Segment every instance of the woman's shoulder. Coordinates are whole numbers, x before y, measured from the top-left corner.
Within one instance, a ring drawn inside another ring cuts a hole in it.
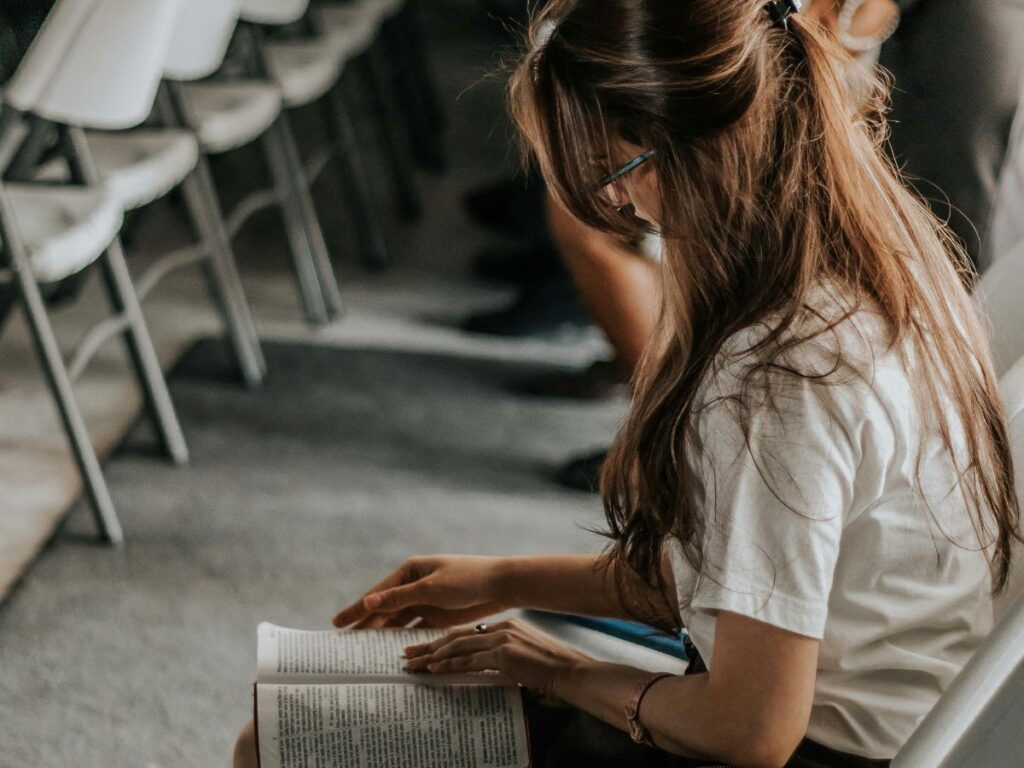
[[[832,281],[817,283],[790,305],[741,328],[726,338],[711,363],[706,379],[708,394],[738,394],[744,390],[749,394],[768,387],[783,392],[788,390],[829,387],[840,393],[859,393],[865,396],[891,383],[892,378],[905,379],[904,355],[900,345],[895,341],[884,316],[871,299],[848,287]]]

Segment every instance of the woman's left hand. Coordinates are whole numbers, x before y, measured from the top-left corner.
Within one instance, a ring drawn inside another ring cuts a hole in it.
[[[497,670],[512,680],[555,701],[563,700],[561,684],[567,673],[580,664],[592,660],[583,654],[559,642],[542,632],[518,620],[507,620],[485,625],[482,633],[471,627],[457,629],[433,642],[406,648],[407,667],[411,672],[456,673]]]

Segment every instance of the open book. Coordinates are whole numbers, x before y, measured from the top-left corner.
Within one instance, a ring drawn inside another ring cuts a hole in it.
[[[410,629],[353,631],[300,631],[262,623],[258,631],[258,675],[255,688],[256,723],[261,768],[523,768],[529,764],[526,727],[520,691],[503,677],[493,674],[430,675],[405,673],[404,647],[442,637],[444,630]]]

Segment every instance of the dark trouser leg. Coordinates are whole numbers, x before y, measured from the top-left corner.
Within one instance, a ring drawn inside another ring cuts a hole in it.
[[[528,724],[532,764],[538,768],[562,768],[566,766],[586,766],[592,768],[725,768],[719,760],[685,758],[657,749],[634,743],[626,733],[580,710],[550,707],[544,704],[533,694],[524,692],[524,706]],[[805,739],[787,763],[787,768],[888,768],[888,760],[874,760],[838,752]]]
[[[930,0],[915,5],[906,15],[899,30],[883,50],[881,63],[894,74],[892,144],[897,160],[941,218],[950,218],[952,227],[978,266],[985,236],[989,226],[999,179],[1006,156],[1011,127],[1024,84],[1024,1],[1020,0]]]
[[[580,710],[555,707],[544,704],[533,694],[525,692],[524,703],[529,728],[531,757],[536,768],[558,768],[577,765],[589,768],[633,768],[638,765],[647,768],[687,768],[707,763],[695,763],[659,750],[634,743],[626,733]]]

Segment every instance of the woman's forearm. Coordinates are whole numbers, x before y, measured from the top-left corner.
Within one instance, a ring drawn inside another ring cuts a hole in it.
[[[501,562],[501,573],[498,580],[499,602],[513,608],[528,608],[609,618],[632,619],[641,613],[660,626],[679,626],[678,611],[673,594],[667,595],[631,574],[622,575],[619,570],[622,566],[616,561],[609,562],[599,555],[564,554],[544,556],[504,558]],[[624,605],[620,579],[627,584],[631,606]]]
[[[503,560],[499,588],[502,602],[516,608],[529,608],[585,615],[626,618],[626,612],[616,597],[611,574],[598,555],[563,554],[559,555],[508,558]]]
[[[628,618],[628,614],[616,596],[617,592],[613,583],[613,573],[603,565],[600,555],[559,555],[504,558],[501,564],[502,572],[498,580],[499,602],[515,608],[528,608],[585,615],[620,618]]]
[[[659,748],[682,755],[708,757],[733,765],[784,766],[806,733],[811,714],[820,642],[740,615],[720,610],[716,619],[714,661],[711,673],[669,677],[653,683],[641,700],[639,720]],[[626,729],[625,708],[635,688],[648,673],[629,667],[567,657],[550,679],[551,695],[586,711],[616,727]]]

